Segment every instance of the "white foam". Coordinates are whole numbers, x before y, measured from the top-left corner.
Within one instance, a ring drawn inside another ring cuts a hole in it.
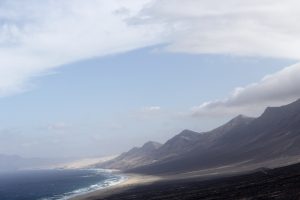
[[[119,184],[123,182],[127,179],[127,177],[120,175],[109,175],[111,176],[107,179],[97,184],[92,185],[88,187],[75,190],[71,192],[66,193],[61,195],[56,195],[56,196],[39,199],[40,200],[67,200],[76,196],[81,195],[92,192],[98,190],[106,188]],[[98,172],[96,173],[111,173],[111,171],[110,170],[98,169],[90,169]]]

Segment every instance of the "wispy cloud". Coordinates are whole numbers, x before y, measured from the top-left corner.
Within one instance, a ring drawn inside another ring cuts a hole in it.
[[[156,27],[147,25],[129,25],[126,21],[126,19],[136,14],[148,1],[118,0],[107,1],[99,0],[84,1],[74,0],[61,1],[57,0],[52,1],[48,0],[42,1],[33,0],[23,1],[18,0],[10,1],[1,1],[0,10],[0,95],[7,95],[28,89],[26,84],[30,78],[43,74],[48,71],[64,64],[88,58],[122,52],[154,44],[159,42],[159,31]],[[126,12],[116,12],[121,9],[128,11]]]
[[[58,123],[49,124],[47,128],[49,131],[58,131],[63,132],[68,130],[71,129],[72,126],[69,124],[62,122],[56,122]]]
[[[156,112],[161,110],[161,107],[159,106],[147,106],[149,107],[144,107],[142,108],[142,112]]]

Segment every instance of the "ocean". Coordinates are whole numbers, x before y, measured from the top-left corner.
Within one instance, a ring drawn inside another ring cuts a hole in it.
[[[92,169],[90,170],[31,170],[11,172],[1,173],[0,171],[0,200],[65,200],[75,196],[117,184],[123,181],[125,177],[113,174],[106,170]]]

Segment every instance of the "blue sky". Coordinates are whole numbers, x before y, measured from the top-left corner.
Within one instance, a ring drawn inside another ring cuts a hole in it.
[[[189,117],[176,117],[179,113],[188,111],[192,107],[212,99],[219,99],[229,94],[233,88],[239,85],[247,85],[260,79],[267,74],[273,73],[286,66],[290,65],[294,61],[281,59],[239,57],[224,55],[206,55],[176,54],[157,51],[158,47],[150,47],[121,54],[91,59],[66,65],[53,71],[46,75],[35,78],[30,82],[35,86],[29,91],[16,95],[1,98],[0,107],[3,113],[0,117],[4,134],[9,129],[16,137],[8,138],[19,144],[19,148],[4,153],[12,153],[41,156],[45,154],[51,156],[57,155],[57,151],[52,150],[47,146],[66,144],[70,147],[58,148],[68,156],[86,155],[90,156],[121,152],[136,145],[140,145],[148,140],[155,140],[163,142],[184,129],[203,131],[217,126],[229,119],[228,117],[221,117],[211,120]],[[161,108],[156,112],[161,112],[152,114],[142,110],[154,106]],[[114,139],[118,141],[119,148],[109,148],[115,143]],[[45,147],[44,151],[36,152],[36,148],[41,149],[40,145]],[[78,149],[72,146],[74,142],[83,148]],[[67,142],[71,136],[76,141]],[[21,140],[14,141],[22,135]]]
[[[154,52],[156,47],[137,50],[127,53],[85,60],[67,65],[52,71],[47,75],[35,78],[32,82],[34,88],[28,92],[14,96],[2,98],[0,104],[3,110],[7,113],[2,121],[9,116],[15,117],[16,110],[23,110],[18,114],[26,116],[31,111],[33,115],[27,120],[33,120],[34,115],[38,116],[47,113],[46,117],[52,120],[75,116],[79,113],[87,115],[92,112],[95,117],[99,111],[103,117],[121,112],[130,112],[148,106],[158,106],[170,109],[181,110],[186,109],[212,99],[219,99],[227,95],[237,86],[247,85],[260,79],[266,75],[273,73],[295,62],[290,60],[265,58],[238,57],[225,55],[204,55],[174,54],[162,52]]]
[[[259,116],[266,106],[276,106],[288,103],[300,97],[300,70],[299,59],[300,33],[297,25],[300,18],[297,1],[289,0],[284,3],[276,0],[271,4],[267,0],[249,1],[227,0],[223,2],[188,0],[183,3],[177,0],[116,0],[66,1],[7,0],[0,2],[0,111],[0,154],[17,154],[28,157],[87,156],[106,155],[119,153],[152,140],[163,142],[184,129],[204,131],[218,126],[239,114]]]

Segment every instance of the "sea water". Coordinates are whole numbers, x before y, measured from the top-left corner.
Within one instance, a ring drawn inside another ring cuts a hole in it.
[[[105,170],[93,169],[87,170],[31,170],[11,172],[0,172],[0,200],[64,200],[82,194],[117,184],[123,181],[125,177],[117,175]]]

